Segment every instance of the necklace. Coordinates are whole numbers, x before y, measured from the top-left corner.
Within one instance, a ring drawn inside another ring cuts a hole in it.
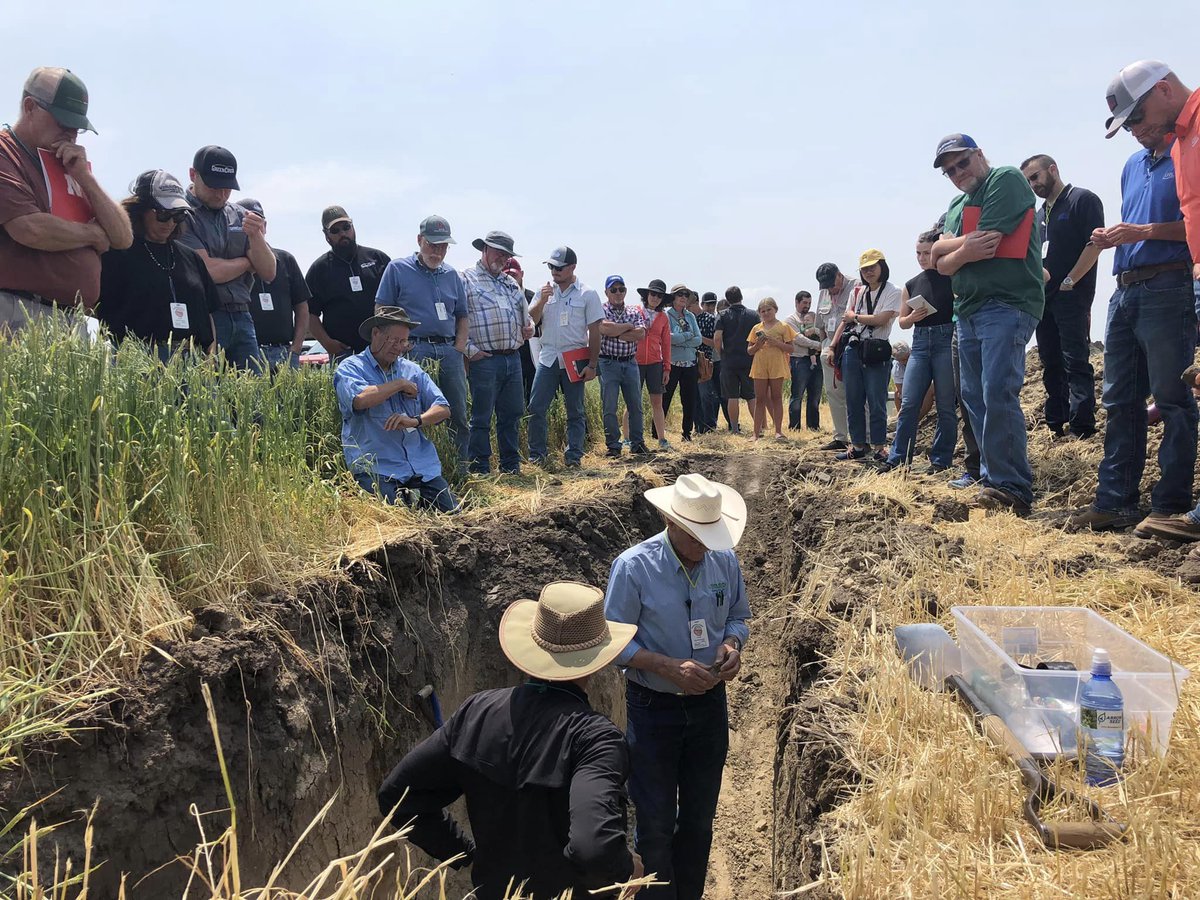
[[[156,267],[165,272],[172,272],[176,263],[172,246],[169,242],[167,245],[169,253],[169,265],[164,265],[158,261],[154,253],[150,248],[150,242],[142,241],[147,253]]]

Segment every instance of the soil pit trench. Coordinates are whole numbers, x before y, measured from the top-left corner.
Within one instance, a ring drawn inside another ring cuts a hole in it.
[[[397,758],[428,733],[429,726],[414,712],[413,693],[425,684],[435,685],[447,714],[473,691],[520,681],[500,652],[495,630],[505,606],[555,579],[576,579],[603,586],[613,558],[628,546],[660,530],[662,521],[641,495],[648,483],[631,473],[600,491],[593,502],[550,509],[527,518],[438,526],[415,540],[384,547],[335,578],[297,593],[259,598],[252,622],[215,609],[199,610],[189,639],[146,656],[138,680],[71,741],[34,749],[25,765],[0,781],[6,811],[46,798],[37,812],[38,823],[66,823],[40,845],[41,859],[53,859],[55,850],[82,860],[83,811],[99,801],[92,859],[105,861],[93,877],[93,896],[115,896],[122,872],[131,873],[132,898],[181,897],[188,871],[173,858],[190,855],[200,835],[188,806],[207,812],[205,828],[210,837],[228,823],[221,778],[199,685],[209,684],[239,810],[242,884],[262,884],[327,800],[336,793],[336,804],[290,865],[281,883],[298,888],[333,859],[362,847],[379,820],[374,789]],[[802,840],[807,823],[792,807],[820,794],[837,768],[776,758],[795,705],[812,677],[825,633],[774,614],[802,570],[804,548],[789,537],[788,486],[808,471],[790,454],[729,457],[696,453],[674,461],[664,477],[693,470],[738,486],[751,506],[748,530],[739,550],[756,618],[743,676],[731,686],[731,750],[716,830],[707,897],[768,897],[793,872],[783,840]],[[614,672],[599,681],[591,697],[597,707],[623,724],[622,688]],[[466,874],[458,874],[449,897],[466,894]],[[794,806],[772,807],[775,792]]]

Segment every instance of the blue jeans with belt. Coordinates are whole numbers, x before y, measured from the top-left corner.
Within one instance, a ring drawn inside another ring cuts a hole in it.
[[[252,317],[248,310],[233,311],[229,310],[216,310],[212,314],[216,340],[229,364],[237,368],[246,369],[257,372],[261,371],[261,354]]]
[[[984,485],[999,489],[1029,505],[1033,503],[1032,474],[1027,452],[1026,422],[1020,403],[1020,393],[1025,378],[1025,348],[1036,326],[1034,316],[993,298],[968,316],[958,320],[959,349],[962,394],[981,453],[981,478]]]
[[[522,360],[517,351],[504,354],[493,354],[470,363],[469,378],[472,405],[470,422],[469,463],[471,472],[490,473],[491,442],[490,437],[492,419],[495,415],[500,468],[505,473],[515,474],[520,472],[519,427],[524,411]]]
[[[891,466],[912,461],[922,405],[931,383],[935,390],[937,417],[936,431],[930,451],[930,460],[936,466],[947,468],[951,465],[957,438],[957,414],[952,351],[953,323],[914,328],[911,352],[903,380],[902,404],[888,461]]]
[[[602,356],[599,361],[599,375],[606,447],[611,451],[621,452],[621,431],[617,410],[619,397],[624,396],[629,418],[629,432],[631,445],[636,449],[644,445],[644,426],[641,396],[640,369],[634,357],[626,359],[607,358]]]
[[[700,696],[679,696],[657,692],[626,681],[627,733],[631,767],[629,792],[636,809],[635,849],[642,857],[646,873],[654,872],[668,885],[644,888],[638,895],[649,900],[700,900],[703,894],[716,810],[728,745],[728,717],[724,682]]]
[[[1191,507],[1199,416],[1192,391],[1179,377],[1192,362],[1197,338],[1196,320],[1191,287],[1185,271],[1162,273],[1146,281],[1118,288],[1109,302],[1105,338],[1102,402],[1107,414],[1103,459],[1099,468],[1094,508],[1103,512],[1134,515],[1139,511],[1139,488],[1146,461],[1147,428],[1146,397],[1152,395],[1162,417],[1163,431],[1158,453],[1159,478],[1151,493],[1151,511],[1161,514],[1180,514]]]
[[[434,380],[450,405],[451,415],[449,422],[449,430],[458,452],[461,467],[468,457],[467,382],[463,356],[452,343],[433,343],[415,338],[407,358],[419,363],[429,360],[436,360],[439,364],[439,370]]]
[[[544,462],[548,456],[548,410],[557,392],[561,389],[567,418],[565,459],[568,464],[578,465],[582,459],[586,437],[586,420],[584,406],[584,381],[572,382],[557,359],[550,366],[539,364],[533,383],[529,405],[529,420],[527,434],[530,459],[536,462]]]

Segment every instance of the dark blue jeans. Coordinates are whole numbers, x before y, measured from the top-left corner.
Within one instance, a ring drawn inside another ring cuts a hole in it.
[[[822,396],[824,379],[822,366],[819,358],[806,356],[790,357],[791,382],[789,406],[789,429],[801,429],[801,412],[805,412],[805,424],[810,429],[817,430],[820,426],[820,403]]]
[[[400,491],[417,492],[416,505],[447,513],[457,513],[460,508],[459,503],[452,493],[447,481],[441,475],[423,481],[418,478],[403,482],[390,478],[380,478],[368,473],[358,473],[353,476],[359,485],[366,492],[378,495],[384,502],[394,505],[398,502],[411,506],[409,497],[400,495]]]
[[[492,416],[495,415],[500,468],[505,473],[518,473],[520,469],[519,426],[524,410],[522,362],[518,352],[485,357],[470,363],[469,378],[471,405],[469,448],[469,464],[471,472],[490,473],[491,442],[490,437]]]
[[[600,358],[599,363],[599,374],[605,442],[610,451],[621,452],[621,428],[617,410],[620,397],[624,397],[629,419],[629,433],[631,445],[636,448],[644,446],[644,430],[640,370],[636,359],[623,360]]]
[[[260,353],[265,362],[265,367],[272,373],[281,368],[299,369],[299,359],[297,355],[292,353],[289,344],[276,344],[274,345],[260,345]]]
[[[851,442],[856,448],[868,445],[867,422],[867,409],[870,409],[870,444],[881,447],[886,445],[888,388],[890,373],[890,366],[887,360],[868,366],[861,362],[857,343],[850,343],[843,354],[841,366],[846,395],[848,427]]]
[[[715,431],[717,427],[719,416],[722,415],[728,425],[728,409],[721,396],[721,360],[714,360],[712,379],[699,385],[702,403],[703,427],[701,431]]]
[[[1183,272],[1167,272],[1147,281],[1117,289],[1109,302],[1105,338],[1102,402],[1107,413],[1103,459],[1100,466],[1094,508],[1108,513],[1133,514],[1139,510],[1139,487],[1146,461],[1147,423],[1145,400],[1151,394],[1162,416],[1163,432],[1158,454],[1160,477],[1151,492],[1151,509],[1158,514],[1179,514],[1191,508],[1199,412],[1190,388],[1182,383],[1180,375],[1192,362],[1198,335],[1190,281]]]
[[[1094,370],[1089,359],[1089,327],[1093,293],[1060,290],[1048,297],[1044,313],[1036,329],[1037,346],[1043,366],[1043,382],[1046,389],[1045,422],[1053,431],[1068,426],[1072,434],[1087,436],[1095,431],[1095,403]]]
[[[449,404],[451,412],[449,430],[457,449],[461,466],[468,456],[467,384],[463,355],[450,343],[435,344],[415,339],[407,357],[418,364],[428,360],[438,360],[439,366],[435,381]]]
[[[586,420],[584,406],[585,381],[572,382],[557,359],[551,366],[539,365],[533,383],[529,405],[529,420],[527,434],[530,459],[536,462],[543,462],[548,456],[548,410],[557,392],[562,389],[567,422],[566,434],[567,446],[564,455],[566,462],[578,465],[584,453],[586,437]]]
[[[657,873],[658,879],[670,882],[667,886],[646,888],[638,895],[649,900],[700,900],[703,894],[715,816],[728,744],[728,717],[724,682],[702,696],[678,696],[651,691],[627,680],[627,734],[631,766],[629,792],[636,809],[635,846],[644,863],[646,873]]]
[[[217,310],[212,313],[216,342],[223,352],[228,363],[237,368],[260,372],[262,366],[260,349],[257,340],[253,320],[248,310],[236,311]]]
[[[1000,489],[1028,504],[1033,502],[1032,473],[1027,454],[1026,422],[1020,403],[1020,393],[1025,378],[1025,348],[1036,326],[1035,317],[998,300],[988,300],[968,317],[958,319],[959,351],[962,396],[981,452],[981,479],[985,485]]]
[[[953,323],[914,328],[910,358],[905,372],[901,407],[888,463],[895,466],[912,460],[921,407],[930,385],[934,384],[937,412],[937,426],[929,458],[935,466],[947,467],[951,465],[957,438],[957,404],[952,353]]]

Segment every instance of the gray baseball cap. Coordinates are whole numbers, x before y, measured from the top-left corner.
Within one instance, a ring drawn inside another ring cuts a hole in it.
[[[504,231],[492,230],[484,238],[477,238],[472,241],[472,245],[476,250],[483,251],[485,246],[500,250],[514,257],[521,256],[514,252],[514,239]]]
[[[142,173],[130,184],[130,192],[143,202],[153,203],[159,210],[190,209],[183,186],[174,176],[161,169],[152,169]]]
[[[1171,74],[1171,68],[1166,64],[1157,60],[1141,60],[1125,66],[1107,87],[1106,98],[1111,116],[1106,122],[1106,138],[1112,138],[1119,132],[1138,104],[1159,81]]]
[[[569,247],[565,246],[560,246],[553,251],[545,262],[548,266],[563,267],[577,263],[577,257],[575,251]]]
[[[445,218],[435,215],[431,215],[422,220],[419,227],[419,236],[433,244],[454,244],[457,242],[452,238],[450,225]]]

